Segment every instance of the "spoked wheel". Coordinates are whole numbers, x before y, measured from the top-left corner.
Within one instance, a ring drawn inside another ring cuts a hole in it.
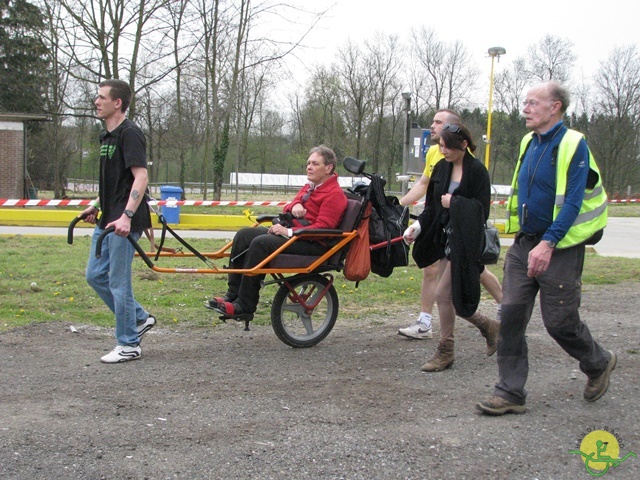
[[[314,346],[325,338],[331,331],[336,321],[338,313],[338,296],[331,280],[319,274],[291,278],[286,280],[289,286],[282,284],[274,297],[271,313],[272,326],[278,338],[286,344],[293,347],[307,347]]]

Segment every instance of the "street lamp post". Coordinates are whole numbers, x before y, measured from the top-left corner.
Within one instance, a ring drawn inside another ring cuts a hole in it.
[[[494,65],[494,61],[496,57],[506,54],[506,50],[502,47],[493,47],[488,49],[488,53],[491,59],[490,85],[488,111],[487,132],[485,139],[486,144],[485,151],[485,167],[489,170],[491,139],[491,127],[492,111],[493,97]]]
[[[408,170],[408,164],[410,145],[409,143],[410,139],[410,119],[411,97],[411,92],[402,92],[403,104],[403,109],[405,116],[403,148],[403,159],[402,174],[405,175]],[[402,181],[402,195],[404,196],[407,192],[407,181]]]

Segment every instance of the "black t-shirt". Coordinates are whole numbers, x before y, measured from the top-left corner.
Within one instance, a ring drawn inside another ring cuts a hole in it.
[[[117,128],[110,132],[105,132],[101,134],[99,194],[102,213],[100,221],[100,227],[105,228],[107,224],[119,218],[125,210],[130,194],[134,180],[131,167],[140,167],[147,168],[146,155],[146,141],[142,130],[131,120],[125,119]],[[136,211],[131,223],[131,232],[140,232],[152,226],[148,204],[143,200]]]

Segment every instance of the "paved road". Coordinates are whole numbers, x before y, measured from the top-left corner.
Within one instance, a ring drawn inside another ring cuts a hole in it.
[[[599,243],[592,247],[599,255],[632,258],[640,258],[640,218],[632,218],[610,217],[602,239]],[[509,245],[513,242],[511,238],[505,238],[500,240],[502,245]]]
[[[640,247],[639,243],[640,233],[640,218],[628,218],[614,217],[608,219],[608,225],[602,239],[594,248],[597,253],[603,256],[613,256],[631,258],[640,258]],[[67,236],[67,228],[0,226],[0,235],[13,235],[17,234],[26,235],[59,236]],[[222,231],[178,230],[178,234],[185,238],[212,238],[221,239],[232,238],[234,232]],[[76,228],[73,236],[91,235],[93,229],[87,228]],[[502,245],[509,245],[513,241],[509,238],[502,238]]]

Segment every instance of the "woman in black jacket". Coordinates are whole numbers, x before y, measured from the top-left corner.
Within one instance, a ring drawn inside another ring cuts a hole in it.
[[[483,164],[469,152],[475,150],[475,145],[467,128],[457,124],[446,124],[441,131],[440,146],[444,158],[435,166],[427,191],[424,210],[417,220],[405,233],[407,243],[415,242],[412,255],[421,269],[439,260],[439,279],[436,294],[440,323],[440,340],[435,355],[421,367],[423,371],[440,371],[449,367],[454,361],[454,326],[456,314],[475,325],[486,339],[488,356],[493,355],[497,347],[499,323],[477,312],[480,296],[480,286],[479,277],[484,267],[478,263],[484,232],[484,225],[489,215],[491,186],[488,173]]]

